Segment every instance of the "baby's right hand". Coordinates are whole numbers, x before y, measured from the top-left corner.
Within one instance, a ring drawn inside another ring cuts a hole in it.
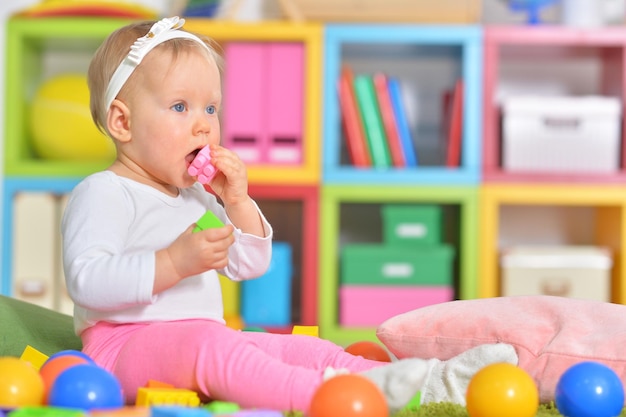
[[[192,225],[172,243],[168,249],[169,254],[175,269],[181,279],[196,275],[212,269],[222,269],[226,267],[228,263],[228,249],[234,242],[234,227],[231,225],[211,228],[194,232],[193,230],[196,226]]]

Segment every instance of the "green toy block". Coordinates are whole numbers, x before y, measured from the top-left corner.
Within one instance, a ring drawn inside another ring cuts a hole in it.
[[[235,413],[239,411],[241,407],[237,403],[224,401],[220,401],[215,400],[203,406],[205,409],[213,413],[218,415]]]
[[[224,226],[223,222],[213,213],[211,211],[207,211],[197,222],[197,226],[193,230],[194,233],[199,231],[204,230],[211,228],[218,228]]]
[[[84,411],[76,409],[60,407],[44,406],[24,406],[26,407],[21,407],[14,410],[9,413],[12,417],[84,417],[87,415]]]
[[[416,411],[420,408],[421,402],[421,391],[418,391],[406,405],[403,409],[403,410],[412,411]]]

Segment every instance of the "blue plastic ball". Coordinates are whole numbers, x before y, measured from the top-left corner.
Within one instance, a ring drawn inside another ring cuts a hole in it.
[[[569,368],[560,378],[555,391],[555,401],[558,411],[566,417],[614,417],[619,415],[624,405],[624,390],[622,382],[612,369],[602,364],[590,361],[576,364]]]
[[[93,364],[82,364],[71,367],[59,374],[52,386],[48,395],[48,404],[52,406],[74,408],[81,409],[87,411],[94,409],[118,408],[123,406],[123,397],[121,385],[115,376],[103,368]]]

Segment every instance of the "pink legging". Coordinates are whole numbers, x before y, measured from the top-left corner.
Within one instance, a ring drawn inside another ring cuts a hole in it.
[[[384,364],[346,353],[341,347],[323,339],[304,335],[285,335],[260,332],[245,332],[234,330],[220,323],[207,320],[187,320],[181,321],[119,325],[100,323],[82,333],[84,352],[94,359],[97,363],[115,374],[122,385],[127,403],[134,404],[138,387],[144,386],[151,379],[198,392],[203,400],[212,399],[236,402],[242,407],[308,411],[313,394],[321,383],[325,367],[346,368],[352,372],[359,372]]]

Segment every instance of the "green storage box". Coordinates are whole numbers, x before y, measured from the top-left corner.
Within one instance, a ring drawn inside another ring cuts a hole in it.
[[[384,243],[394,245],[436,245],[441,243],[441,207],[433,205],[384,205],[382,208],[383,230]]]
[[[378,244],[350,244],[343,249],[341,263],[341,284],[376,285],[453,285],[452,271],[454,250],[451,246],[444,244],[440,245],[407,247],[403,246],[390,246]]]

